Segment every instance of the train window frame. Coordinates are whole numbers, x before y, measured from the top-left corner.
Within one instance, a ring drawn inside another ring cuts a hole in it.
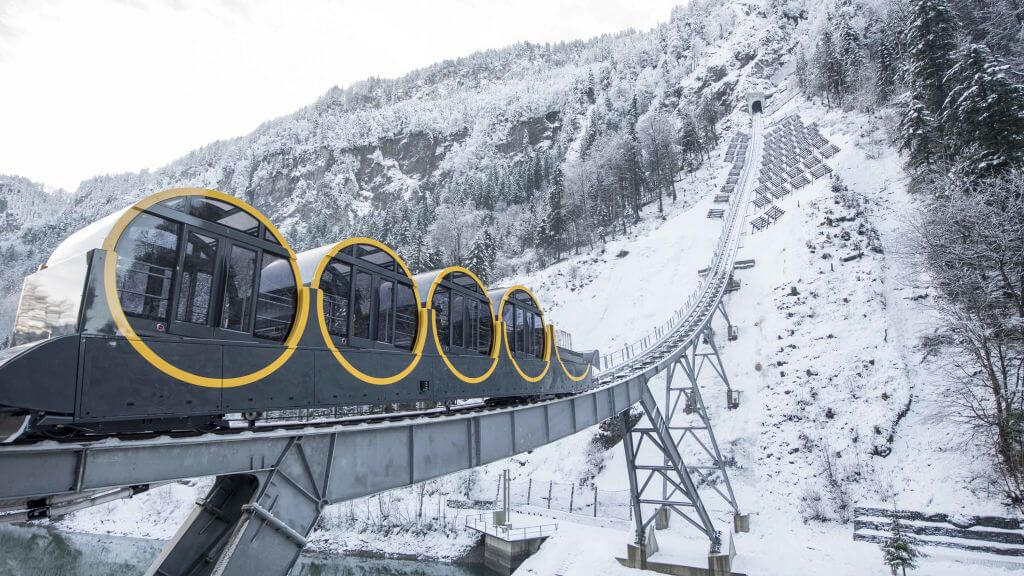
[[[116,291],[119,303],[126,318],[136,330],[145,330],[160,333],[160,326],[166,327],[176,314],[177,293],[176,286],[179,277],[178,268],[180,261],[182,239],[186,234],[184,225],[174,219],[144,212],[139,216],[148,216],[163,220],[173,225],[175,230],[174,260],[175,264],[171,267],[162,267],[170,271],[166,310],[162,317],[142,316],[130,311],[125,305],[123,293],[127,291],[121,286],[122,282],[121,266],[124,262],[119,254],[117,265],[117,271],[114,289]],[[123,231],[118,241],[119,245],[131,230],[131,226],[138,221],[138,216]]]
[[[419,304],[416,302],[417,309],[411,347],[400,346],[395,343],[398,286],[403,286],[414,293],[414,280],[404,274],[404,270],[397,263],[387,252],[371,245],[361,244],[352,244],[333,255],[327,266],[337,262],[351,267],[350,297],[347,323],[348,327],[348,339],[343,339],[332,333],[328,332],[335,346],[350,349],[374,349],[410,352],[416,347],[419,334]],[[355,334],[355,292],[357,284],[356,278],[359,273],[370,275],[370,312],[368,320],[369,330],[365,338]],[[389,323],[391,334],[391,342],[381,340],[379,334],[379,291],[382,282],[392,282],[391,299],[391,311],[392,317]],[[381,252],[388,257],[383,266],[366,257],[369,256],[379,260]]]
[[[152,320],[126,314],[126,319],[140,337],[178,337],[244,341],[279,345],[283,342],[255,335],[257,319],[259,293],[265,253],[291,262],[293,258],[292,253],[279,243],[265,240],[264,235],[270,231],[261,221],[256,235],[195,216],[186,211],[190,205],[192,196],[176,196],[148,207],[139,212],[171,222],[178,227],[175,266],[172,273],[170,301],[166,318],[162,320]],[[187,242],[190,233],[215,239],[217,244],[209,309],[205,323],[193,323],[177,319]],[[252,302],[248,310],[247,331],[238,331],[221,327],[223,311],[224,284],[226,280],[226,260],[235,245],[255,253]],[[285,337],[294,330],[299,303],[299,294],[295,294],[295,311]]]
[[[270,252],[261,251],[260,262],[260,267],[257,271],[256,278],[254,303],[255,309],[252,335],[261,341],[282,343],[286,341],[295,322],[298,314],[299,286],[288,283],[280,287],[266,289],[264,282],[270,277],[264,274],[277,262],[281,262],[287,272],[293,273],[289,259]],[[261,317],[260,309],[264,302],[268,306],[289,307],[290,312],[287,322],[283,321],[283,316],[271,315],[265,315]],[[291,303],[285,302],[283,297],[276,293],[279,288],[293,294]],[[277,329],[271,326],[276,323],[278,328],[284,328],[279,336],[265,336],[260,334],[261,325],[266,333],[276,333]],[[294,275],[290,279],[294,282]]]
[[[511,309],[511,316],[515,323],[506,322],[506,332],[509,352],[518,360],[523,359],[543,360],[547,342],[547,337],[543,315],[530,294],[521,289],[517,289],[504,300],[502,315],[504,319]],[[518,311],[522,311],[524,325],[521,331],[518,325]],[[539,329],[540,337],[539,343],[535,337]],[[523,337],[522,342],[518,339],[521,333]]]
[[[324,268],[333,276],[336,272],[331,269],[336,264],[347,269],[344,273],[348,275],[347,286],[347,294],[344,295],[345,303],[345,309],[343,321],[344,329],[344,334],[338,334],[330,330],[333,323],[328,325],[328,333],[332,339],[344,346],[348,346],[348,341],[352,333],[352,305],[354,277],[355,272],[352,265],[332,258]],[[326,291],[323,288],[321,279],[321,292],[327,295]],[[342,298],[330,293],[330,298]],[[332,302],[332,306],[336,303]]]
[[[496,332],[496,321],[492,314],[492,305],[484,290],[482,291],[473,278],[461,272],[454,271],[447,274],[441,279],[433,297],[436,298],[444,291],[448,296],[449,313],[447,326],[442,326],[443,321],[439,313],[437,317],[438,327],[438,340],[447,354],[469,356],[490,355],[493,348],[493,339]],[[453,308],[456,296],[462,298],[463,343],[460,347],[454,344]],[[486,346],[480,346],[481,326],[488,322],[488,341]],[[479,323],[473,323],[472,303],[476,303],[479,311]],[[433,309],[435,304],[432,299],[430,305]],[[447,338],[441,336],[447,330]]]

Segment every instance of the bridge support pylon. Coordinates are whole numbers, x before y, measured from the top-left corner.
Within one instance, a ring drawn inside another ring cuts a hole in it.
[[[734,510],[734,532],[749,532],[749,516],[742,513],[735,496],[724,460],[712,427],[710,417],[700,389],[699,378],[705,365],[711,366],[715,374],[725,383],[727,392],[727,407],[731,409],[738,407],[738,392],[732,389],[709,322],[702,333],[666,371],[665,394],[665,416],[673,443],[680,449],[687,445],[694,447],[693,452],[699,455],[699,460],[692,462],[688,469],[699,487],[709,487]],[[663,480],[662,485],[663,497],[667,499],[675,489],[671,484]],[[731,330],[732,325],[720,301],[718,308]],[[685,376],[685,381],[676,381],[676,370],[681,370]]]
[[[196,507],[176,535],[158,556],[147,572],[147,576],[251,576],[255,574],[284,575],[288,573],[306,543],[306,539],[327,502],[326,494],[334,451],[334,436],[291,437],[275,462],[265,468],[251,473],[219,476],[207,496],[197,502]]]
[[[625,431],[623,438],[635,527],[634,542],[629,548],[630,561],[646,566],[646,558],[649,553],[648,530],[666,510],[679,516],[706,536],[710,543],[710,554],[721,552],[721,533],[716,530],[691,476],[691,470],[684,462],[669,429],[669,425],[663,417],[655,399],[645,383],[641,391],[641,405],[648,421],[633,421],[628,410],[621,412],[619,416]],[[644,456],[642,449],[645,443],[654,446],[664,457],[664,462],[652,461]],[[655,481],[658,476],[671,489],[658,496]]]

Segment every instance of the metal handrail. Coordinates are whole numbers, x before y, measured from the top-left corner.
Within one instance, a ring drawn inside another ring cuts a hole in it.
[[[727,227],[719,237],[708,271],[688,298],[684,306],[674,311],[669,319],[638,340],[600,358],[603,373],[614,369],[613,375],[618,375],[640,360],[648,351],[661,348],[664,342],[678,336],[681,323],[691,329],[700,327],[696,320],[702,318],[716,306],[723,293],[731,267],[739,247],[739,240],[743,227],[740,222],[746,214],[750,189],[750,179],[754,161],[744,162],[742,177],[743,184],[742,193],[733,198],[729,205],[730,215]],[[752,137],[747,143],[748,150],[752,149],[754,142]]]
[[[467,517],[465,525],[469,528],[476,530],[483,533],[493,535],[508,540],[514,540],[545,537],[557,532],[558,524],[544,524],[532,526],[517,527],[512,527],[508,525],[496,525],[488,521],[487,516],[491,513],[484,513]]]

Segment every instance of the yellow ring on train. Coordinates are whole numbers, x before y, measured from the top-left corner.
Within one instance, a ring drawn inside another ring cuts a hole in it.
[[[409,375],[419,363],[425,346],[427,325],[426,319],[427,313],[420,300],[417,286],[409,269],[400,256],[389,247],[379,241],[365,237],[352,237],[336,244],[327,252],[321,260],[310,283],[310,288],[319,288],[324,271],[334,256],[347,247],[358,245],[368,245],[387,253],[399,265],[411,282],[417,309],[418,322],[416,340],[412,348],[413,358],[403,370],[391,376],[381,377],[367,374],[354,366],[334,344],[325,319],[324,302],[324,292],[320,290],[317,299],[317,319],[324,342],[335,358],[343,368],[353,376],[366,383],[380,386],[394,384]]]
[[[481,375],[476,377],[467,376],[457,369],[446,354],[438,336],[437,321],[437,314],[431,314],[433,331],[433,338],[442,359],[453,375],[463,382],[470,384],[477,384],[482,382],[492,375],[497,366],[499,358],[500,339],[493,336],[500,327],[495,315],[493,303],[490,298],[486,298],[487,291],[482,281],[469,269],[458,266],[454,266],[442,269],[433,281],[427,295],[426,302],[428,307],[432,305],[434,295],[438,287],[445,277],[453,273],[459,272],[472,278],[481,289],[481,293],[486,299],[489,307],[492,324],[492,341],[489,356],[492,360],[491,366]]]
[[[564,372],[567,378],[574,382],[579,382],[585,379],[590,372],[592,365],[588,363],[582,375],[578,376],[574,376],[568,369],[561,359],[556,338],[556,332],[553,326],[549,326],[549,330],[551,333],[552,344],[556,357]]]
[[[120,217],[104,240],[102,248],[114,257],[106,258],[104,270],[104,289],[106,300],[116,327],[134,349],[152,365],[169,376],[184,382],[202,387],[223,388],[243,386],[267,377],[284,365],[293,354],[304,330],[308,314],[308,294],[303,288],[294,253],[276,227],[261,213],[251,205],[235,197],[215,190],[196,188],[177,188],[155,193],[135,203]],[[136,333],[127,318],[121,305],[116,288],[116,273],[119,256],[116,251],[117,244],[123,232],[132,221],[146,209],[160,202],[180,196],[200,196],[215,199],[238,207],[261,222],[287,252],[296,283],[297,295],[297,306],[295,319],[284,344],[285,348],[277,358],[263,368],[245,375],[228,378],[215,378],[195,374],[169,363],[153,351]]]
[[[545,315],[535,295],[526,287],[522,285],[515,285],[508,288],[501,299],[498,311],[498,318],[503,319],[504,308],[511,295],[518,291],[523,291],[529,296],[540,314],[544,337],[544,353],[542,358],[545,363],[544,369],[537,376],[529,376],[522,369],[516,360],[508,341],[508,331],[504,328],[505,321],[501,321],[504,346],[507,355],[517,373],[527,382],[534,383],[541,381],[546,375],[550,368],[550,339],[547,334]]]

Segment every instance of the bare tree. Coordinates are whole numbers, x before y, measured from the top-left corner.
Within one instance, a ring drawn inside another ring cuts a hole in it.
[[[951,190],[944,196],[933,201],[925,212],[918,234],[923,256],[935,283],[943,296],[939,307],[963,359],[952,362],[957,372],[956,393],[951,400],[961,417],[978,430],[994,449],[1007,500],[1024,511],[1024,195],[1024,172],[1017,170],[1003,176],[981,181],[969,187]]]
[[[649,180],[657,194],[659,213],[663,213],[663,191],[675,201],[674,178],[679,169],[679,154],[675,143],[676,129],[671,116],[661,111],[651,110],[642,116],[638,122],[638,133],[644,153],[645,167],[649,175]]]

